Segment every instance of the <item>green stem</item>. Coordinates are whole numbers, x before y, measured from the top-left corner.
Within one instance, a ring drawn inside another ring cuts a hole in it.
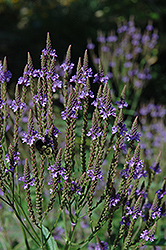
[[[16,196],[20,198],[19,199],[20,207],[22,207],[21,200],[20,190],[18,178],[18,173],[17,168],[19,167],[16,167],[16,178],[17,188],[18,196]],[[30,249],[27,238],[25,230],[23,226],[21,225],[23,224],[20,224],[24,239],[25,244],[27,248],[27,250],[31,250]],[[19,215],[21,217],[17,202],[15,202],[16,198],[14,196],[14,200],[16,207],[17,212]]]
[[[40,241],[40,239],[38,235],[34,229],[29,219],[21,205],[19,203],[17,199],[15,197],[15,200],[19,206],[22,213],[24,217],[30,228],[34,234],[36,238]]]
[[[63,222],[65,230],[65,236],[67,240],[67,225],[65,217],[65,209],[63,209],[63,214],[62,212],[63,216]]]
[[[25,230],[22,224],[20,224],[23,235],[25,244],[27,248],[27,250],[31,250],[30,249],[27,238]],[[17,212],[21,218],[19,208],[18,209],[18,204],[15,203],[16,207],[15,210],[16,208]]]
[[[36,240],[28,229],[23,222],[21,218],[17,212],[14,206],[11,205],[11,207],[12,207],[14,211],[16,216],[25,230],[30,236],[36,244],[40,247],[40,242],[39,244],[37,240]]]
[[[43,250],[44,249],[43,242],[43,237],[42,224],[42,220],[40,223],[40,231],[41,245],[41,249]]]
[[[70,228],[70,231],[68,239],[66,244],[64,250],[69,250],[72,244],[72,242],[74,235],[77,224],[77,220],[76,222],[76,226],[75,224],[71,230]]]
[[[1,201],[2,199],[3,201],[4,202],[8,205],[10,206],[10,203],[4,199],[5,198],[0,197]]]

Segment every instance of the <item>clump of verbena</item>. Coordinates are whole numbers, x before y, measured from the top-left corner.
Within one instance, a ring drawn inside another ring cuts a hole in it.
[[[107,86],[107,79],[104,75],[101,60],[99,64],[98,74],[93,75],[92,69],[88,65],[88,56],[86,50],[83,61],[79,58],[75,75],[71,74],[74,65],[71,61],[71,45],[67,51],[66,58],[59,71],[56,62],[56,51],[52,49],[49,34],[47,34],[46,48],[41,52],[41,69],[34,69],[30,53],[22,76],[18,80],[15,89],[15,98],[11,101],[7,93],[7,86],[12,74],[7,70],[6,58],[0,66],[1,95],[0,104],[0,185],[1,191],[0,195],[1,201],[11,207],[21,226],[25,243],[26,249],[87,249],[89,243],[89,249],[127,249],[132,248],[136,249],[151,242],[155,245],[155,233],[157,225],[157,221],[165,215],[165,179],[160,189],[156,193],[153,200],[149,200],[148,195],[153,181],[160,168],[160,153],[153,168],[146,169],[144,161],[140,159],[140,135],[137,131],[138,117],[134,119],[130,129],[126,127],[123,117],[123,111],[127,106],[125,100],[126,86],[124,86],[121,95],[114,105],[111,100],[110,90]],[[61,115],[63,123],[59,122],[60,118],[56,104],[59,96],[59,103],[63,104]],[[95,96],[91,89],[92,84],[96,84],[98,91]],[[65,126],[65,132],[61,133],[61,128]]]
[[[117,29],[113,29],[105,33],[101,31],[98,32],[97,41],[97,48],[95,48],[95,44],[89,39],[87,46],[95,67],[97,69],[99,62],[99,57],[102,61],[103,67],[108,79],[108,83],[111,87],[112,94],[112,98],[115,99],[121,92],[125,83],[127,86],[126,99],[130,106],[130,113],[128,109],[124,112],[128,115],[134,113],[140,102],[140,98],[142,94],[143,89],[147,86],[148,82],[154,77],[154,72],[152,72],[151,66],[156,63],[157,59],[158,51],[158,40],[159,38],[158,31],[153,25],[152,21],[149,21],[147,25],[143,30],[135,25],[134,18],[132,15],[129,20],[117,21]]]

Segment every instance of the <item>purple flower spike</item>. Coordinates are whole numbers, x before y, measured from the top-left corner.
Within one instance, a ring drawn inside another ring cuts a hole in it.
[[[146,30],[151,31],[153,30],[153,26],[150,24],[146,26]]]
[[[124,224],[129,226],[130,225],[130,221],[128,217],[122,216],[122,218],[120,222],[119,222],[122,226]]]
[[[101,35],[102,36],[97,37],[97,41],[101,43],[105,43],[106,42],[106,38],[105,37]]]
[[[87,134],[88,138],[90,135],[92,139],[93,140],[97,139],[97,137],[103,136],[103,132],[99,130],[102,130],[98,127],[94,126],[91,127],[93,128],[90,128],[88,133]]]
[[[128,107],[127,101],[126,103],[125,100],[121,98],[121,100],[120,101],[116,101],[115,104],[117,104],[119,109],[122,109],[124,107]]]
[[[154,240],[154,235],[150,235],[148,230],[147,229],[145,230],[141,233],[140,238],[144,239],[146,241],[150,240],[152,243]]]
[[[150,166],[150,170],[151,169],[157,174],[159,174],[161,171],[160,165],[158,163],[155,167],[155,163],[154,165]]]
[[[22,133],[22,142],[28,144],[26,145],[32,146],[36,139],[39,139],[40,137],[37,132],[38,131],[30,132],[28,131],[27,133],[25,132]]]
[[[56,163],[48,167],[49,172],[50,171],[52,179],[57,178],[59,176],[60,176],[65,180],[69,179],[68,178],[66,175],[66,170],[64,168],[57,164],[57,162],[54,162]]]
[[[2,109],[5,104],[3,100],[0,98],[0,109]]]
[[[41,96],[40,94],[40,96],[36,95],[33,97],[35,101],[35,103],[40,103],[41,105],[41,106],[45,107],[47,103],[48,102],[47,97],[46,95]]]
[[[14,112],[15,112],[19,109],[22,109],[27,105],[23,102],[24,103],[18,102],[15,100],[13,100],[10,106],[11,109],[12,107],[13,111]]]
[[[4,70],[2,63],[0,61],[0,81],[1,83],[8,82],[9,82],[12,76],[12,74],[9,70],[5,71]]]
[[[69,63],[67,64],[64,62],[65,63],[61,64],[60,68],[63,68],[64,71],[71,71],[73,69],[74,65],[73,63]]]
[[[104,120],[111,116],[116,117],[116,113],[115,112],[116,110],[113,106],[112,108],[111,100],[107,100],[106,96],[104,94],[100,97],[96,97],[98,98],[94,101],[93,101],[91,105],[96,106],[94,107],[98,107],[99,112],[103,120]]]
[[[111,208],[113,205],[115,207],[119,202],[120,201],[120,197],[118,193],[115,195],[115,196],[110,199],[110,203],[109,207]]]
[[[120,122],[117,126],[113,126],[112,129],[112,134],[114,134],[118,132],[119,130],[120,135],[125,136],[128,131],[125,124],[121,123]]]
[[[28,180],[24,177],[26,176],[23,176],[19,178],[19,181],[23,181],[25,184],[23,186],[24,189],[27,189],[28,187],[28,185],[33,186],[34,184],[35,179],[34,177],[30,178],[30,175]]]
[[[119,34],[124,32],[128,29],[127,25],[125,25],[121,26],[121,27],[117,29],[117,33],[119,33]]]
[[[88,43],[87,45],[87,49],[92,50],[96,47],[95,46],[93,43]]]
[[[106,40],[108,41],[106,42],[116,42],[118,39],[119,38],[115,35],[111,35],[109,36],[108,36]]]
[[[133,133],[131,129],[130,133],[129,133],[126,135],[127,141],[134,141],[134,140],[138,142],[140,141],[140,139],[141,133],[137,132]]]
[[[101,241],[99,243],[98,241],[95,247],[95,250],[107,250],[109,247],[107,242]]]
[[[55,57],[56,58],[57,57],[56,50],[55,49],[51,49],[49,50],[44,49],[43,48],[42,53],[46,58],[49,54],[51,57]],[[41,57],[42,59],[42,54]]]
[[[5,173],[9,172],[13,172],[17,164],[20,159],[20,155],[19,157],[20,153],[18,152],[14,152],[13,158],[12,162],[13,160],[12,164],[9,158],[9,154],[7,153],[5,157],[7,159],[5,159],[8,164],[8,166],[5,170]]]
[[[29,75],[32,74],[25,71],[24,72],[22,77],[19,77],[17,84],[22,85],[29,86],[30,84],[30,80]]]
[[[103,175],[101,171],[93,169],[89,169],[87,172],[87,174],[91,179],[92,181],[96,179],[101,180],[102,182],[103,178]]]
[[[74,118],[75,119],[79,118],[77,116],[77,111],[82,109],[81,102],[79,100],[75,99],[74,101],[73,99],[72,108],[71,106],[69,107],[67,106],[65,111],[62,111],[61,114],[63,120]]]
[[[94,78],[93,83],[98,82],[102,82],[100,83],[106,84],[107,83],[109,79],[108,76],[100,76],[99,72],[98,74],[97,72],[94,76]]]
[[[166,194],[166,190],[159,189],[159,190],[155,192],[158,194],[158,199],[162,199]]]
[[[70,82],[72,82],[76,84],[80,83],[79,84],[81,85],[82,83],[85,88],[86,86],[86,84],[87,78],[91,78],[93,75],[92,69],[90,68],[86,69],[83,67],[81,67],[81,71],[77,76],[77,74],[72,76],[72,79],[71,77]]]
[[[81,187],[79,186],[77,182],[73,181],[71,181],[71,191],[76,192],[77,195],[81,195],[81,191],[82,191]]]

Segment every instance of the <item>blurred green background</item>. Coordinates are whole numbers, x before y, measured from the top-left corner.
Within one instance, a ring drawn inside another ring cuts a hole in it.
[[[135,19],[135,25],[144,29],[149,19],[153,21],[154,26],[159,29],[159,57],[157,62],[153,66],[152,70],[153,74],[153,78],[145,89],[142,98],[147,100],[153,98],[158,102],[166,104],[166,28],[166,1],[164,0],[103,0],[0,0],[0,60],[7,55],[8,64],[9,68],[13,75],[11,83],[15,83],[22,74],[24,66],[26,63],[28,50],[31,53],[34,63],[35,68],[38,68],[40,63],[39,56],[40,52],[45,46],[46,33],[50,31],[53,46],[56,50],[58,55],[58,59],[61,63],[65,57],[65,53],[69,44],[72,44],[72,62],[77,63],[78,57],[83,55],[86,48],[88,38],[91,38],[94,43],[96,41],[97,33],[99,29],[106,32],[116,27],[116,22],[119,20],[129,19],[129,16],[134,15]]]

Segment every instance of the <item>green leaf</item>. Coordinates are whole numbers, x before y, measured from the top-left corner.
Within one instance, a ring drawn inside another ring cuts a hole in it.
[[[46,244],[47,250],[59,250],[59,249],[56,242],[53,237],[52,235],[51,235],[48,240]],[[42,226],[42,231],[45,238],[46,240],[47,238],[48,237],[50,233],[48,229],[46,227]]]

